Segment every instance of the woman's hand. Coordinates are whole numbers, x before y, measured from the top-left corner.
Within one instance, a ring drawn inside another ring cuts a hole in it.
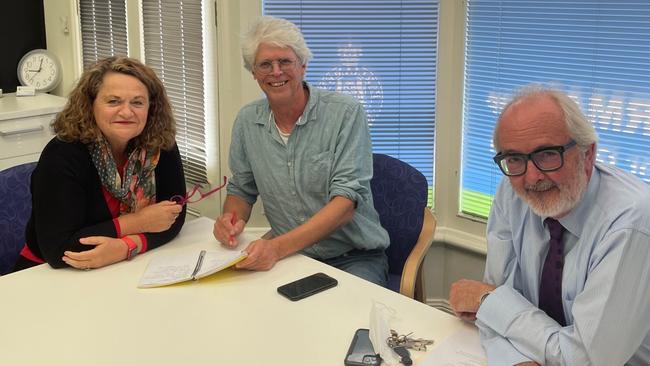
[[[136,214],[138,217],[140,225],[138,226],[141,228],[140,232],[161,232],[170,228],[182,210],[182,206],[172,201],[163,201],[147,206],[139,210]]]
[[[79,239],[80,243],[85,245],[94,246],[94,248],[87,251],[79,252],[65,251],[62,260],[72,267],[80,269],[89,269],[102,267],[127,259],[128,249],[126,243],[120,239],[113,238],[102,236],[93,236]]]

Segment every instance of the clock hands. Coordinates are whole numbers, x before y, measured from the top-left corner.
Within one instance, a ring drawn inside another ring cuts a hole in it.
[[[42,70],[43,58],[42,56],[40,59],[39,66],[38,70],[26,70],[26,72],[35,72],[29,80],[30,83],[34,80],[35,76]]]

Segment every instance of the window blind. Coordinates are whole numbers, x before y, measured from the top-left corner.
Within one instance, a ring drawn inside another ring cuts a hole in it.
[[[126,19],[125,0],[79,0],[79,10],[82,44],[82,56],[84,68],[102,58],[119,55],[127,55],[127,38]]]
[[[435,94],[438,2],[429,0],[392,1],[358,0],[297,0],[293,1],[267,0],[262,5],[265,14],[290,20],[300,28],[314,56],[307,68],[306,79],[314,86],[353,95],[363,104],[367,112],[374,152],[387,154],[407,162],[422,172],[432,188],[434,177]]]
[[[201,0],[168,0],[164,1],[142,0],[143,35],[146,64],[153,68],[164,84],[172,105],[176,121],[177,134],[176,138],[184,166],[186,180],[191,183],[208,183],[207,170],[204,80],[203,24]]]
[[[576,100],[595,127],[599,136],[597,160],[629,171],[650,183],[650,62],[650,2],[642,0],[608,1],[596,0],[545,0],[541,1],[519,0],[468,0],[467,20],[463,128],[461,196],[461,211],[473,215],[487,217],[496,187],[502,175],[491,159],[495,152],[491,140],[496,118],[515,90],[529,83],[550,84],[565,91]]]

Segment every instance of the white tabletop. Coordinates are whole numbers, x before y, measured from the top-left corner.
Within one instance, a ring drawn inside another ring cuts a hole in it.
[[[253,272],[228,269],[201,280],[160,288],[140,289],[136,287],[147,263],[155,256],[191,248],[204,249],[218,245],[212,236],[212,219],[202,218],[187,222],[178,238],[160,248],[136,257],[131,261],[89,271],[66,269],[54,270],[45,264],[0,278],[0,360],[3,365],[171,365],[342,365],[355,329],[369,327],[369,313],[374,299],[396,309],[397,317],[393,324],[401,334],[412,332],[415,337],[431,338],[436,341],[433,347],[455,332],[471,326],[443,312],[301,255],[294,255],[279,261],[271,271]],[[325,272],[339,281],[338,286],[293,303],[275,292],[278,286],[317,272]],[[425,352],[412,352],[415,361],[423,356]]]

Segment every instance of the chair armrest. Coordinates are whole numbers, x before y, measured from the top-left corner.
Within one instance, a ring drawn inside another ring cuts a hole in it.
[[[411,298],[414,298],[416,285],[419,275],[421,265],[434,239],[434,235],[437,222],[435,217],[428,207],[424,207],[424,218],[421,232],[416,243],[406,261],[402,273],[400,287],[400,293]],[[415,299],[419,300],[423,299]]]

